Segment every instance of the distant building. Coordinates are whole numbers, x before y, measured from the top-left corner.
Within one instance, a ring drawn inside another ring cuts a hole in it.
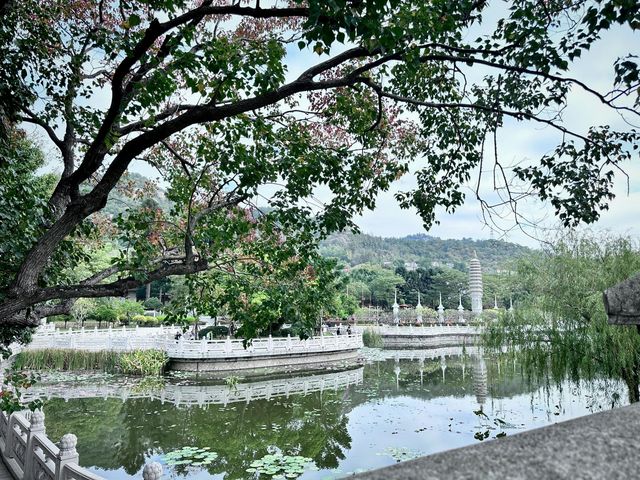
[[[406,262],[405,261],[404,266],[407,271],[414,271],[418,269],[418,265],[416,262],[412,261],[413,262]]]
[[[392,268],[393,264],[391,261],[384,261],[382,264],[383,268]]]
[[[432,261],[431,263],[431,267],[432,267],[436,268],[441,266],[440,262],[436,261]]]

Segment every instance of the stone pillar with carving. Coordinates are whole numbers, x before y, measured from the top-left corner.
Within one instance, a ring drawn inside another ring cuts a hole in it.
[[[420,293],[418,290],[418,301],[416,307],[416,322],[419,326],[420,325],[422,324],[423,316],[423,308],[421,304],[421,300]]]
[[[394,303],[392,306],[394,322],[395,326],[399,324],[399,306],[397,302],[397,290],[398,289],[394,290]]]
[[[461,301],[461,294],[459,297],[459,306],[457,307],[458,313],[458,321],[460,324],[464,324],[465,323],[464,314],[464,308]]]
[[[157,462],[152,462],[145,465],[143,469],[143,480],[160,480],[163,473],[163,469],[161,464]]]
[[[63,470],[66,464],[72,463],[77,464],[79,461],[79,456],[76,449],[77,443],[77,437],[73,434],[70,433],[63,435],[59,443],[58,442],[59,450],[58,456],[56,464],[55,480],[64,480]]]
[[[34,455],[35,457],[33,442],[34,444],[34,436],[39,434],[45,436],[45,426],[44,422],[45,418],[44,412],[38,409],[31,413],[29,430],[26,445],[24,463],[24,471],[23,478],[27,479],[31,478],[35,478],[34,471]]]

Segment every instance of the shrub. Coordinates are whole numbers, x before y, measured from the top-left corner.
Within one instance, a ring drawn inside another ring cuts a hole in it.
[[[374,331],[370,329],[366,329],[363,333],[363,343],[366,347],[377,348],[383,348],[383,343],[381,335]]]
[[[144,307],[151,310],[161,310],[163,306],[162,302],[157,298],[155,297],[151,297],[144,302]]]
[[[210,333],[213,338],[220,337],[225,337],[229,335],[229,327],[222,325],[212,326],[204,328],[199,331],[198,335],[200,339],[207,337]]]
[[[292,336],[290,337],[294,337],[296,336],[292,331],[292,329],[288,328],[282,328],[272,332],[271,335],[273,337],[286,337],[290,335]]]
[[[132,321],[139,325],[144,326],[155,326],[160,325],[162,321],[159,317],[155,317],[144,315],[136,315],[132,317]]]

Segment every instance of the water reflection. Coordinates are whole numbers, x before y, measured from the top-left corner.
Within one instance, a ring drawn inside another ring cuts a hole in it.
[[[108,478],[121,479],[139,477],[144,461],[185,446],[209,447],[220,456],[208,467],[168,467],[172,474],[192,478],[253,478],[246,470],[253,460],[273,452],[310,457],[321,471],[306,471],[302,479],[326,478],[395,463],[399,451],[425,454],[475,443],[474,434],[487,431],[490,439],[502,430],[509,434],[610,407],[612,398],[625,398],[623,383],[603,378],[574,383],[561,382],[557,385],[527,378],[511,355],[485,355],[478,348],[448,347],[444,349],[391,351],[369,350],[363,367],[338,372],[328,371],[305,376],[299,374],[231,385],[201,379],[173,378],[163,387],[148,388],[119,378],[89,379],[83,382],[59,382],[40,391],[55,397],[47,402],[46,409],[48,433],[54,439],[70,431],[77,435],[81,463]]]

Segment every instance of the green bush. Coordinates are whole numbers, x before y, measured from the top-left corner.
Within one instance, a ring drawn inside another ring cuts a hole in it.
[[[144,302],[144,306],[146,309],[155,310],[161,310],[163,306],[162,302],[157,298],[155,297],[151,297]]]
[[[137,324],[141,326],[146,326],[148,327],[161,325],[162,321],[159,317],[155,317],[143,315],[136,315],[132,317],[132,321]]]
[[[282,328],[272,332],[271,335],[273,337],[286,337],[290,335],[292,336],[290,337],[294,337],[296,336],[292,331],[292,329],[288,328]]]
[[[210,333],[213,338],[224,337],[229,336],[229,327],[222,325],[212,326],[204,328],[199,331],[198,335],[200,339],[207,337]]]
[[[381,335],[374,331],[370,329],[366,329],[363,333],[363,343],[366,347],[377,348],[383,348],[383,343]]]

